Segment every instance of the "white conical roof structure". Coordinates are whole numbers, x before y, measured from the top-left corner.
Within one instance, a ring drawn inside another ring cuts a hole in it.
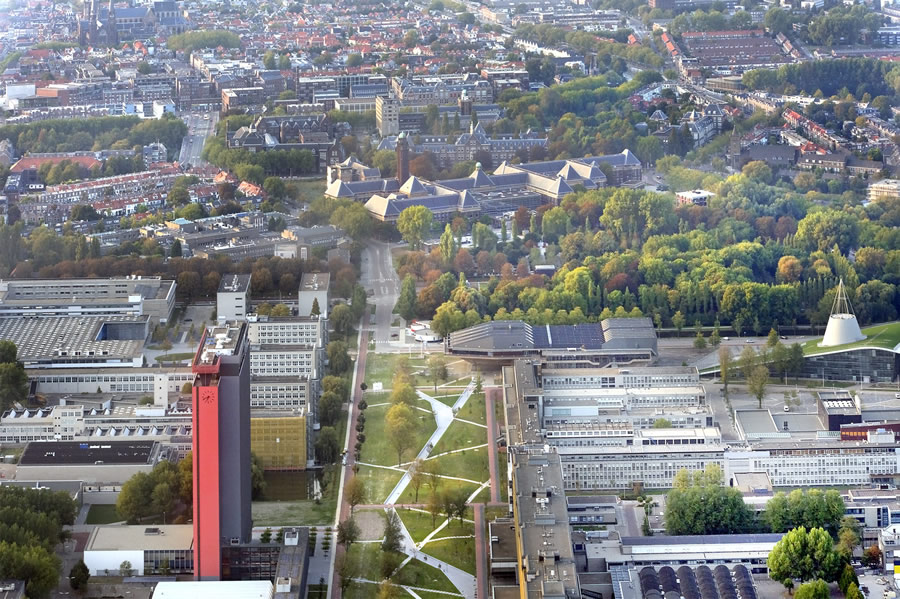
[[[866,338],[862,333],[847,296],[841,279],[838,286],[831,312],[823,339],[819,346],[824,347],[838,346],[862,340]]]

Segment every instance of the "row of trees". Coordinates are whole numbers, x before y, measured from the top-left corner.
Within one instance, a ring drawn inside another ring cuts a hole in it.
[[[130,149],[159,141],[170,149],[180,148],[182,139],[188,130],[183,121],[168,113],[159,119],[141,119],[137,117],[107,117],[49,120],[26,124],[7,125],[0,127],[0,139],[14,139],[16,149],[20,154],[31,153],[87,151],[97,151],[105,149]]]
[[[60,573],[61,562],[54,552],[55,546],[67,536],[62,525],[73,525],[76,512],[75,504],[67,493],[10,486],[1,486],[0,491],[0,578],[7,580],[24,580],[26,584],[26,594],[37,599],[46,598],[57,585]]]
[[[0,412],[6,411],[16,403],[24,404],[28,395],[28,380],[22,363],[17,360],[17,347],[14,342],[3,339],[0,343]]]

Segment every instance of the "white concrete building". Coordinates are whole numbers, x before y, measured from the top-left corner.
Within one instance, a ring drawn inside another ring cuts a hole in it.
[[[225,321],[245,321],[250,308],[249,293],[251,274],[224,274],[222,278],[217,293],[217,318],[220,322]]]
[[[300,344],[324,347],[327,343],[327,337],[328,333],[325,319],[321,317],[312,317],[308,315],[303,315],[295,317],[282,317],[260,316],[251,313],[248,317],[248,335],[251,345],[264,345],[281,344],[296,345]]]
[[[193,572],[193,526],[189,525],[148,526],[144,525],[131,526],[113,525],[96,527],[90,535],[84,550],[84,561],[93,576],[123,575],[121,565],[126,561],[130,562],[132,570],[131,575],[141,576],[159,574],[164,561],[168,559],[168,567],[171,574],[189,574]]]
[[[321,376],[324,359],[322,348],[306,345],[253,345],[251,349],[251,373],[254,377],[259,376],[283,376],[306,377],[317,380]]]
[[[727,479],[737,472],[766,472],[775,487],[835,486],[851,486],[868,485],[874,476],[882,475],[891,476],[900,472],[900,447],[895,442],[890,444],[843,441],[829,439],[815,441],[761,442],[744,449],[731,449],[725,455],[725,473]]]
[[[21,279],[0,281],[0,317],[45,316],[136,316],[147,315],[162,323],[166,323],[170,317],[175,304],[176,282],[157,277],[129,276],[106,279]]]

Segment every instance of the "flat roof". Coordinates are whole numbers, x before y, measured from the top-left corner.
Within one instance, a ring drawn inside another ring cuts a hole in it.
[[[158,550],[190,550],[193,545],[193,527],[190,523],[186,525],[115,525],[97,526],[91,534],[85,548],[86,551]]]
[[[130,316],[110,315],[104,316],[51,317],[0,318],[0,339],[13,341],[17,346],[20,360],[26,363],[54,358],[64,361],[80,357],[86,360],[125,358],[131,359],[141,355],[146,331],[135,330],[123,335],[117,334],[123,326],[147,326],[150,316]],[[114,338],[136,336],[141,339]]]
[[[78,441],[33,441],[27,445],[19,463],[24,466],[53,464],[68,465],[92,465],[101,462],[105,465],[115,464],[119,465],[130,464],[149,464],[157,442],[136,440],[118,441],[103,440],[86,442]]]
[[[229,273],[222,276],[217,293],[246,293],[249,289],[251,278],[251,274],[241,274]]]
[[[199,354],[195,360],[197,364],[213,364],[216,358],[221,355],[232,355],[237,347],[241,333],[241,324],[227,324],[210,327],[206,335],[203,340],[203,346]]]
[[[154,599],[196,599],[200,597],[215,597],[219,599],[272,599],[274,592],[273,584],[269,581],[186,581],[182,582],[158,582],[153,595]]]
[[[320,290],[327,291],[330,283],[330,273],[317,272],[313,273],[303,273],[300,284],[300,291],[311,291]]]
[[[749,409],[745,410],[735,410],[735,418],[740,424],[745,434],[759,435],[762,434],[770,434],[779,432],[777,428],[770,412],[766,409]]]

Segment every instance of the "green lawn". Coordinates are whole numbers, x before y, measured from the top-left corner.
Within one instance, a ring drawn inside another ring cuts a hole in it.
[[[194,352],[185,352],[179,353],[171,353],[157,356],[153,359],[158,362],[175,362],[187,360],[194,358],[195,354]]]
[[[487,433],[486,429],[464,422],[454,420],[432,451],[430,455],[435,455],[448,451],[485,444],[487,441]]]
[[[819,338],[808,341],[803,344],[804,355],[813,355],[829,351],[844,350],[862,347],[872,347],[888,349],[894,348],[900,341],[900,322],[895,322],[882,325],[862,329],[862,333],[866,335],[866,339],[857,342],[835,347],[822,348],[817,345],[823,339]]]
[[[458,592],[458,590],[443,572],[432,566],[417,560],[412,560],[397,573],[392,580],[397,584],[419,587],[440,591]]]
[[[312,584],[308,587],[307,599],[328,599],[328,585]]]
[[[357,475],[361,477],[365,483],[367,498],[366,502],[372,504],[378,504],[384,501],[402,477],[402,473],[396,471],[366,466],[360,466]]]
[[[439,390],[437,395],[434,394],[432,388],[423,388],[422,391],[438,401],[450,407],[454,405],[458,398],[460,393],[446,394],[446,390]]]
[[[336,497],[326,497],[318,504],[313,500],[283,501],[258,501],[252,503],[252,515],[255,526],[277,526],[292,525],[299,526],[322,525],[331,525],[334,521],[336,509]]]
[[[381,382],[385,388],[390,388],[395,371],[396,372],[398,364],[403,362],[407,362],[411,370],[415,371],[421,369],[425,366],[425,361],[419,357],[412,358],[404,354],[388,354],[368,353],[366,360],[366,370],[365,381],[371,389],[374,382]],[[413,377],[415,384],[424,386],[427,382],[423,376],[419,375]]]
[[[463,539],[451,539],[429,542],[422,549],[425,553],[463,570],[473,575],[476,573],[475,554],[475,538],[465,538]],[[453,522],[441,531],[439,535],[453,536],[457,535],[474,534],[471,524],[464,523],[464,527],[460,527],[458,522]]]
[[[478,486],[472,483],[451,479],[441,479],[437,489],[439,493],[459,488],[464,489],[469,496],[474,492]],[[415,492],[410,484],[400,497],[397,503],[403,504],[413,503],[415,498]],[[419,493],[419,503],[426,504],[430,496],[431,490],[427,484],[422,486]]]
[[[434,529],[432,525],[432,517],[430,513],[398,508],[397,512],[410,534],[413,540],[417,543],[422,541]],[[438,516],[434,521],[438,526],[444,520],[444,516]],[[425,495],[420,489],[420,498]]]
[[[439,464],[441,474],[474,480],[482,482],[488,480],[490,475],[488,448],[483,447],[445,455],[428,461]]]
[[[390,399],[390,394],[386,392],[379,392],[375,393],[368,391],[364,393],[363,398],[369,406],[375,405],[381,403],[389,403]]]
[[[481,393],[473,393],[457,414],[458,418],[486,425],[486,416],[485,397],[483,392]]]
[[[365,412],[366,416],[365,431],[366,440],[362,448],[360,462],[389,466],[396,466],[398,457],[396,449],[391,444],[390,436],[386,434],[385,416],[390,406],[369,407]],[[418,410],[413,410],[414,416],[418,418],[419,424],[415,434],[415,439],[411,448],[406,450],[403,456],[404,461],[412,460],[422,447],[424,447],[431,435],[436,430],[436,425],[433,414]],[[418,405],[430,410],[430,406],[425,401],[420,401]]]
[[[382,581],[381,568],[381,554],[383,553],[380,543],[354,543],[348,548],[347,557],[356,565],[356,578],[363,578],[375,581]],[[404,558],[400,555],[397,555],[398,563]],[[374,594],[360,596],[372,597]],[[369,590],[375,587],[369,586]],[[360,585],[353,585],[358,586],[367,587]]]
[[[298,190],[298,201],[306,203],[309,203],[323,195],[326,188],[325,180],[320,178],[313,180],[292,180],[287,182]]]
[[[125,519],[118,515],[115,505],[92,504],[89,509],[86,520],[86,524],[91,525],[96,525],[109,524],[123,521]]]

